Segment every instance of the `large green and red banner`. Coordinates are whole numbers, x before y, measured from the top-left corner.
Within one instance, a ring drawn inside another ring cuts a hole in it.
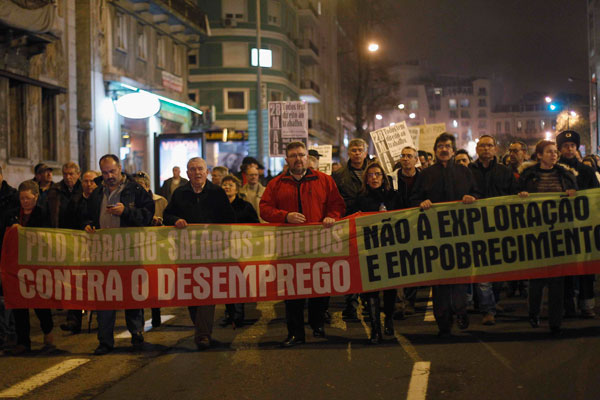
[[[427,211],[417,209],[353,215],[326,229],[320,224],[297,225],[272,224],[191,225],[184,229],[169,227],[126,228],[99,230],[92,234],[71,230],[13,227],[6,232],[2,253],[2,277],[6,306],[13,308],[115,309],[162,307],[243,302],[329,296],[399,287],[509,280],[598,273],[600,269],[600,190],[588,190],[571,197],[556,193],[531,195],[525,199],[514,196],[479,200],[472,204],[452,203],[437,204]]]

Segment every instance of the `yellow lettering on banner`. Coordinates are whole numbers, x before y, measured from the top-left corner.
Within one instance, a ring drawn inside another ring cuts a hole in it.
[[[149,279],[148,272],[143,269],[140,268],[133,270],[132,274],[131,285],[132,285],[131,290],[132,298],[136,301],[143,301],[147,299],[149,294]]]
[[[22,297],[26,299],[32,299],[35,295],[36,292],[34,287],[30,284],[25,283],[29,281],[34,281],[35,275],[30,269],[20,268],[17,275],[19,283],[19,290]]]
[[[172,269],[168,268],[158,268],[157,272],[158,296],[158,300],[173,300],[175,293],[175,273]]]

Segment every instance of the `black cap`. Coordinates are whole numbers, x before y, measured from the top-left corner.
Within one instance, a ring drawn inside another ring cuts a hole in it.
[[[565,130],[567,131],[563,131],[557,135],[556,140],[559,151],[560,149],[564,143],[570,142],[574,143],[577,147],[577,149],[580,145],[580,136],[576,131],[570,130]]]
[[[34,172],[36,175],[49,170],[52,171],[52,167],[51,169],[47,164],[43,163],[38,163],[34,168]]]
[[[317,150],[311,149],[308,151],[308,155],[311,156],[313,156],[317,158],[318,160],[320,157],[320,155]]]

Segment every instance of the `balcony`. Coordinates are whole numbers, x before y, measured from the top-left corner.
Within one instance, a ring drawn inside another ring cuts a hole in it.
[[[309,0],[299,0],[295,2],[298,8],[298,14],[299,21],[301,28],[312,25],[317,27],[318,23],[318,12],[313,5]]]
[[[308,103],[320,103],[320,89],[318,85],[313,81],[308,79],[301,80],[300,91],[300,100],[306,101]]]
[[[299,50],[298,52],[301,62],[307,65],[314,65],[319,64],[320,59],[319,58],[319,50],[317,46],[309,39],[305,39],[299,40],[296,43]]]

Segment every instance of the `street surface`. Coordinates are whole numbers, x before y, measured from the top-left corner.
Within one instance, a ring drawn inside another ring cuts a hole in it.
[[[213,349],[197,353],[193,339],[193,328],[185,308],[162,310],[163,317],[169,318],[161,327],[147,331],[145,350],[138,353],[131,352],[129,338],[116,339],[116,349],[107,356],[92,356],[97,345],[95,317],[92,326],[92,332],[70,335],[57,328],[65,319],[65,311],[54,312],[55,342],[59,351],[50,355],[35,354],[43,342],[38,320],[32,311],[32,354],[19,357],[0,356],[0,398],[47,399],[389,399],[599,399],[600,392],[600,320],[569,319],[564,321],[565,332],[560,338],[550,337],[545,318],[540,328],[532,329],[527,321],[526,301],[519,298],[502,299],[501,305],[515,310],[498,315],[496,326],[482,326],[480,314],[471,313],[471,326],[465,331],[454,330],[451,339],[438,339],[436,325],[427,309],[429,289],[419,291],[417,313],[395,322],[396,334],[377,346],[368,345],[369,323],[362,320],[354,322],[342,322],[343,297],[332,298],[330,309],[333,321],[326,326],[327,339],[315,339],[307,324],[307,343],[290,349],[280,349],[279,344],[286,336],[283,302],[271,302],[246,305],[247,326],[236,330],[218,325],[224,311],[224,306],[217,306],[214,338],[217,342]],[[123,313],[119,311],[115,335],[126,331]],[[150,319],[150,311],[146,310],[146,319]]]

